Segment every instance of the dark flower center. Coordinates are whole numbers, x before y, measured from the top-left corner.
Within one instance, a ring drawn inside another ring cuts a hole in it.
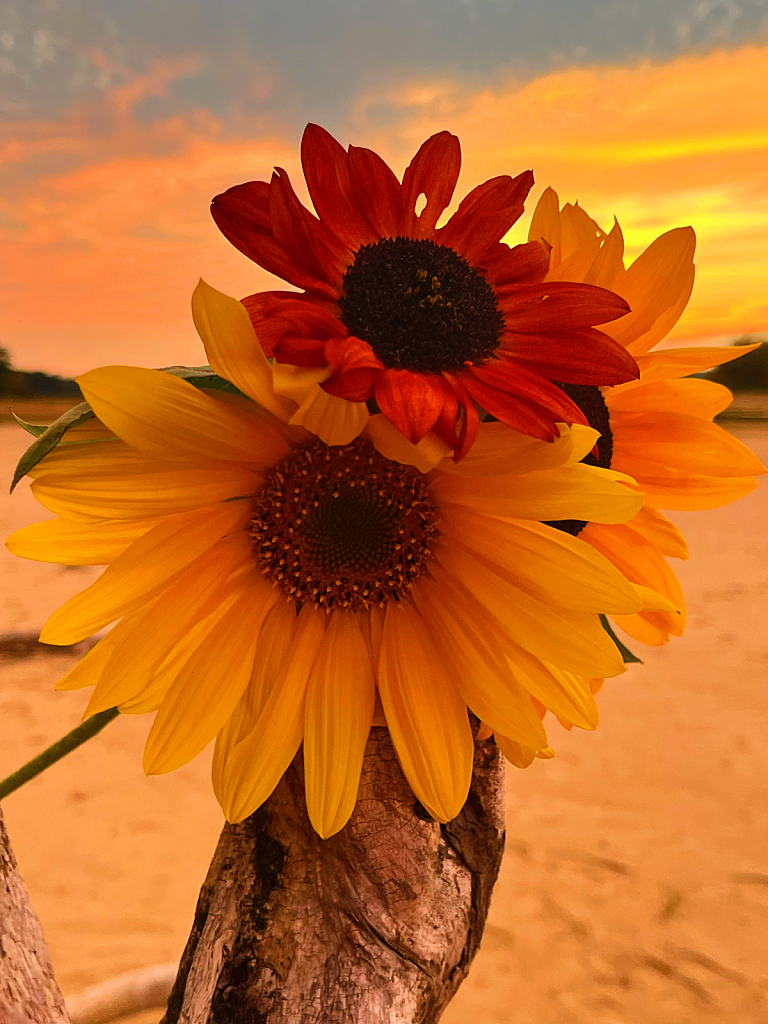
[[[610,469],[613,449],[613,444],[609,413],[600,389],[594,386],[561,383],[557,382],[559,386],[585,414],[590,426],[601,433],[597,443],[597,457],[591,451],[581,460],[586,464]],[[579,520],[550,521],[546,524],[576,537],[585,527],[588,522]]]
[[[263,572],[290,597],[299,602],[312,602],[328,610],[345,607],[355,611],[405,596],[425,568],[437,530],[437,510],[417,469],[383,458],[368,439],[359,438],[345,446],[329,447],[318,439],[292,453],[272,470],[254,503],[249,533]]]
[[[343,322],[350,333],[368,342],[385,367],[424,372],[461,369],[467,362],[479,363],[491,356],[498,344],[505,323],[493,290],[482,275],[452,249],[430,241],[397,237],[362,246],[344,276],[340,303]]]

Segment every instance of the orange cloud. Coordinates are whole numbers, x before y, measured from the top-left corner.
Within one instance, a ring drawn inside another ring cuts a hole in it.
[[[356,105],[354,123],[363,132],[385,100],[398,129],[375,132],[376,140],[405,158],[419,140],[446,126],[461,136],[465,158],[461,189],[492,175],[534,167],[538,191],[551,184],[565,201],[578,201],[594,218],[609,227],[615,214],[624,228],[628,251],[634,256],[661,232],[680,224],[692,224],[698,233],[697,282],[690,305],[672,336],[681,339],[764,331],[768,326],[768,92],[764,87],[768,46],[745,46],[738,49],[631,67],[580,68],[556,72],[523,84],[510,80],[497,88],[470,93],[453,81],[409,83],[393,87],[387,96],[362,97]]]
[[[234,183],[268,176],[274,163],[286,167],[301,193],[297,139],[285,140],[271,126],[255,124],[252,138],[230,137],[207,111],[145,124],[135,114],[136,104],[147,96],[161,95],[176,78],[195,71],[196,57],[163,64],[105,94],[102,102],[76,107],[61,121],[8,124],[0,130],[0,258],[5,269],[0,281],[0,344],[10,348],[17,365],[71,373],[105,361],[160,365],[204,358],[191,324],[188,299],[199,275],[236,296],[272,285],[272,280],[228,245],[208,217],[209,198]],[[550,183],[565,201],[577,200],[607,227],[617,214],[633,255],[670,226],[693,223],[699,239],[697,284],[691,304],[674,334],[679,339],[730,335],[768,328],[768,96],[762,87],[768,47],[753,46],[658,64],[568,70],[472,92],[453,80],[397,83],[384,95],[359,97],[351,108],[346,141],[374,146],[400,171],[422,139],[446,127],[460,135],[466,159],[457,196],[485,177],[534,167],[539,190]],[[375,127],[383,103],[391,108],[385,129]]]

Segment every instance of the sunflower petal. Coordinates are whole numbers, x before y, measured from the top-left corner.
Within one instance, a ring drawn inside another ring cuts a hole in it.
[[[368,648],[354,614],[337,611],[331,615],[307,688],[305,713],[304,752],[307,810],[314,828],[322,838],[327,838],[343,828],[353,811],[356,801],[365,748],[374,713],[375,683]]]
[[[190,563],[213,546],[225,533],[243,523],[248,510],[241,507],[243,503],[225,503],[172,517],[157,525],[136,541],[114,561],[94,583],[64,604],[51,616],[40,634],[42,642],[60,645],[75,644],[121,616],[132,614],[163,591]]]
[[[442,474],[432,483],[431,490],[439,500],[472,508],[484,514],[516,519],[528,519],[544,522],[568,519],[602,522],[623,522],[636,514],[643,502],[643,495],[625,486],[612,472],[581,464],[562,466],[557,469],[516,475],[481,478]]]
[[[523,646],[539,659],[560,667],[589,676],[612,676],[624,672],[624,666],[615,646],[602,628],[597,615],[568,609],[542,602],[512,585],[468,551],[454,544],[441,544],[435,555],[451,576],[458,579],[479,601],[494,618],[496,627],[504,633],[505,642]]]
[[[237,586],[238,595],[213,631],[208,635],[182,669],[162,702],[147,740],[144,756],[144,770],[149,775],[169,772],[191,760],[215,737],[237,705],[251,675],[261,623],[278,596],[272,587],[259,576],[251,575]]]
[[[133,471],[122,469],[96,469],[88,472],[50,473],[36,480],[31,486],[32,493],[45,508],[67,519],[90,521],[108,519],[144,520],[195,511],[214,503],[254,494],[262,480],[242,467],[221,465],[214,467],[207,465],[179,467],[175,463],[147,461]]]
[[[127,443],[156,457],[198,461],[208,459],[239,462],[256,471],[268,469],[289,451],[286,441],[256,414],[250,415],[202,392],[187,381],[173,375],[159,371],[127,366],[111,366],[90,371],[77,379],[85,398],[91,405],[98,418]]]
[[[462,698],[478,718],[487,723],[492,732],[502,730],[519,741],[537,746],[546,745],[546,735],[528,694],[515,680],[501,651],[498,638],[482,606],[464,588],[460,589],[439,569],[434,581],[425,578],[414,590],[414,600],[436,646],[445,656],[444,661]],[[444,585],[450,582],[454,589],[450,592]]]
[[[293,406],[274,392],[271,367],[255,333],[249,314],[242,303],[209,286],[201,278],[192,296],[192,313],[195,326],[202,341],[211,366],[220,376],[232,383],[256,402],[286,422]]]
[[[113,561],[132,543],[158,524],[158,520],[110,520],[88,523],[63,519],[54,519],[26,526],[12,534],[5,543],[14,555],[30,559],[67,565],[106,565]]]
[[[136,699],[154,680],[161,667],[171,656],[176,647],[184,644],[184,637],[201,623],[200,638],[212,629],[229,607],[241,578],[254,568],[249,541],[244,530],[221,539],[193,562],[157,597],[132,618],[133,629],[123,635],[92,698],[91,713]]]
[[[378,451],[386,458],[403,464],[416,466],[422,473],[427,473],[451,453],[451,449],[432,432],[428,433],[415,445],[407,439],[388,418],[381,414],[374,414],[368,421],[365,428],[365,433],[371,440]]]
[[[466,706],[450,680],[443,665],[443,658],[436,648],[419,613],[407,603],[397,608],[391,602],[387,608],[382,637],[378,676],[379,691],[389,730],[402,769],[414,793],[434,819],[445,822],[454,818],[464,805],[469,791],[473,759],[473,739]]]
[[[217,795],[229,822],[241,821],[256,810],[270,795],[298,751],[304,732],[304,709],[307,686],[321,646],[326,626],[326,614],[305,605],[300,615],[291,650],[252,730],[232,750],[223,768],[222,790]]]
[[[628,614],[641,610],[645,605],[632,586],[614,567],[609,560],[584,541],[541,523],[520,523],[480,514],[471,509],[455,507],[444,510],[441,522],[441,532],[479,557],[515,586],[544,602],[596,613],[611,611]]]
[[[216,738],[212,767],[212,779],[214,790],[219,800],[223,800],[227,761],[234,747],[249,735],[257,723],[268,698],[279,679],[292,646],[297,624],[296,606],[292,601],[278,600],[269,611],[262,624],[252,674],[247,687],[237,707]]]

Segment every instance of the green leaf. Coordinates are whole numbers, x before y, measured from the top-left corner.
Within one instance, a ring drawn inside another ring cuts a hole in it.
[[[186,380],[194,386],[200,388],[222,391],[240,396],[249,400],[248,396],[230,382],[214,373],[210,366],[193,367],[179,366],[162,367],[162,372],[166,372]]]
[[[16,422],[20,426],[34,437],[39,437],[48,429],[48,425],[34,425],[25,421],[20,417],[11,409],[10,412]]]
[[[10,490],[12,492],[21,479],[51,451],[55,448],[69,429],[95,417],[95,415],[87,402],[83,402],[66,412],[46,428],[43,432],[27,450],[20,460],[16,468]]]
[[[616,636],[607,618],[604,614],[600,614],[599,617],[603,627],[617,647],[625,664],[637,663],[642,664],[642,660],[633,654]]]

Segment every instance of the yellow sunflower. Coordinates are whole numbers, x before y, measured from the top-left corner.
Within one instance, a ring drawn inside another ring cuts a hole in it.
[[[586,282],[609,289],[626,299],[632,312],[600,328],[632,353],[640,370],[640,379],[614,387],[562,386],[601,434],[595,454],[586,457],[592,464],[613,469],[633,477],[645,495],[643,506],[631,520],[621,524],[575,521],[557,523],[560,528],[578,536],[606,556],[629,579],[664,594],[682,614],[653,610],[611,616],[634,639],[652,646],[665,644],[672,635],[681,635],[685,626],[685,603],[680,585],[666,558],[687,558],[687,543],[677,527],[658,510],[710,510],[750,493],[764,468],[749,448],[711,421],[731,402],[731,393],[720,384],[687,376],[734,359],[755,348],[698,347],[652,350],[671,330],[686,306],[693,286],[695,237],[692,227],[676,228],[658,237],[626,270],[623,262],[624,242],[618,221],[607,234],[577,204],[560,207],[557,194],[550,187],[542,194],[533,216],[528,237],[551,245],[549,281]]]
[[[617,474],[581,463],[598,436],[589,426],[565,427],[553,444],[533,439],[497,422],[482,425],[475,447],[459,465],[447,457],[435,468],[428,440],[412,445],[381,415],[370,416],[362,434],[333,446],[294,423],[298,402],[276,395],[267,358],[256,359],[252,323],[243,305],[201,284],[193,297],[193,313],[211,363],[251,399],[206,392],[166,372],[130,367],[101,367],[78,380],[98,419],[73,429],[62,444],[32,470],[32,491],[59,518],[21,529],[8,540],[10,550],[23,557],[74,564],[108,564],[100,578],[52,615],[40,637],[49,644],[71,644],[117,622],[58,687],[72,689],[95,684],[87,714],[116,706],[124,713],[157,712],[145,749],[146,773],[166,773],[186,763],[215,738],[213,787],[229,821],[243,820],[267,798],[303,743],[308,812],[316,831],[327,837],[342,828],[354,808],[365,744],[372,723],[386,724],[412,791],[437,820],[450,820],[461,809],[470,785],[473,745],[468,708],[498,734],[501,746],[514,758],[519,750],[548,751],[534,699],[571,724],[594,729],[598,712],[584,676],[615,675],[624,669],[616,647],[601,627],[598,613],[632,614],[643,609],[672,610],[667,600],[629,582],[594,548],[539,521],[576,516],[596,522],[620,523],[635,514],[643,498]]]

